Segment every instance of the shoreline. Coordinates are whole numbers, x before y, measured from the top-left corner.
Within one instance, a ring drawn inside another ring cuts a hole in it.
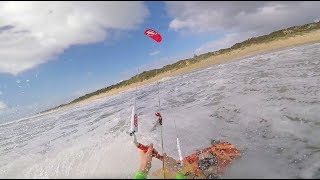
[[[133,88],[139,87],[153,83],[164,78],[171,77],[187,73],[209,67],[215,65],[227,62],[234,60],[245,58],[252,56],[279,51],[297,46],[312,44],[320,42],[320,30],[316,30],[300,35],[296,35],[288,38],[275,40],[270,42],[251,45],[243,48],[234,50],[225,54],[215,55],[202,60],[202,61],[189,65],[185,67],[160,74],[152,78],[145,80],[141,82],[131,84],[117,89],[113,89],[107,92],[96,95],[84,100],[51,110],[42,113],[38,113],[38,115],[42,115],[49,114],[53,112],[67,109],[71,107],[77,106],[81,106],[96,100],[130,90]]]

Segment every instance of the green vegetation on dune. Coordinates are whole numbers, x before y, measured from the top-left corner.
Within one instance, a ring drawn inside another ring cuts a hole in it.
[[[56,109],[64,106],[78,102],[99,94],[107,92],[113,89],[117,89],[135,83],[144,81],[166,72],[182,68],[187,66],[201,61],[214,56],[223,54],[228,53],[234,50],[241,49],[252,45],[270,42],[276,40],[304,34],[314,30],[320,30],[320,22],[315,22],[299,26],[295,26],[285,29],[275,31],[269,34],[251,38],[242,42],[235,44],[229,48],[223,49],[217,50],[219,51],[205,53],[200,55],[196,55],[192,58],[181,60],[175,63],[167,65],[159,69],[155,69],[143,72],[139,74],[134,76],[129,79],[96,91],[85,95],[78,98],[66,104],[63,104],[51,109],[41,112],[41,113]]]

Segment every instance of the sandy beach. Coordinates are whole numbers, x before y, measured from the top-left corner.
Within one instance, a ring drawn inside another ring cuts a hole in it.
[[[222,63],[244,57],[248,56],[257,55],[255,54],[265,53],[295,46],[320,42],[320,30],[315,30],[317,31],[312,31],[308,33],[291,37],[285,39],[281,39],[273,41],[267,43],[263,43],[249,46],[242,49],[234,50],[228,53],[214,56],[208,58],[204,60],[194,64],[190,64],[189,66],[179,69],[161,74],[157,76],[142,82],[132,84],[125,87],[110,90],[108,92],[97,95],[76,103],[70,104],[54,110],[46,112],[45,114],[54,111],[74,106],[82,105],[104,97],[116,94],[127,90],[154,82],[163,78],[177,75],[190,72],[195,70]]]

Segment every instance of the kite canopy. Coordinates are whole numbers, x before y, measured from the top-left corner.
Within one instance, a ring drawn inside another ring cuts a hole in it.
[[[146,29],[148,30],[145,30],[144,34],[149,37],[153,39],[155,41],[159,43],[160,43],[162,39],[161,35],[154,30],[150,29]]]

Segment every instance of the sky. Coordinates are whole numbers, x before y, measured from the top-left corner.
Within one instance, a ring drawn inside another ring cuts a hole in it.
[[[129,78],[133,75],[184,59],[207,52],[229,47],[248,38],[265,34],[281,29],[296,25],[300,25],[320,20],[320,2],[306,1],[273,1],[246,1],[242,2],[220,1],[189,1],[181,2],[169,1],[165,2],[159,1],[148,2],[137,1],[103,2],[69,1],[63,2],[55,1],[51,2],[4,1],[0,3],[0,123],[18,119],[68,102],[83,95],[108,86]],[[162,43],[156,43],[142,33],[149,28],[153,29],[162,35]]]

